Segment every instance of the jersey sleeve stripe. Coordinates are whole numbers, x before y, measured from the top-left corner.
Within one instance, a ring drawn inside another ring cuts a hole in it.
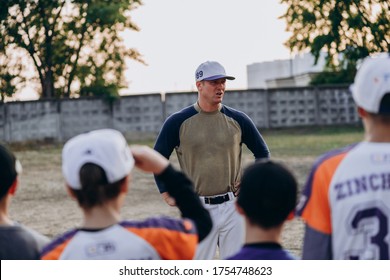
[[[120,225],[126,228],[137,228],[141,229],[148,228],[152,228],[156,229],[161,228],[180,232],[191,233],[196,233],[196,229],[195,227],[190,220],[182,220],[171,218],[165,217],[163,218],[150,218],[144,221],[124,221],[120,223]],[[188,227],[188,223],[190,223],[191,227]]]
[[[68,244],[72,239],[71,238],[66,240],[62,239],[62,243],[56,243],[56,246],[51,247],[51,250],[44,250],[46,251],[41,254],[41,260],[59,260],[63,252],[67,246]]]
[[[41,253],[41,259],[47,259],[48,256],[59,256],[58,253],[61,253],[68,243],[78,231],[78,229],[74,229],[72,230],[67,232],[61,235],[48,244],[46,247],[44,247]],[[51,257],[48,259],[52,259]]]
[[[146,241],[157,251],[161,258],[166,260],[181,259],[193,259],[198,242],[198,237],[195,231],[195,227],[188,219],[182,222],[181,231],[172,227],[168,228],[151,226],[143,227],[138,226],[134,227],[127,225],[125,228],[129,231],[144,239]]]
[[[316,230],[327,234],[331,234],[332,230],[330,212],[329,196],[328,195],[330,185],[332,177],[340,163],[348,153],[355,145],[354,145],[341,149],[332,151],[321,157],[313,167],[302,195],[300,203],[297,208],[297,214],[301,216],[308,226]]]

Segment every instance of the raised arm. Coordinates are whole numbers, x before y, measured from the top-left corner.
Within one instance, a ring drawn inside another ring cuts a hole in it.
[[[154,173],[157,179],[163,183],[169,195],[174,198],[183,218],[187,218],[192,220],[197,228],[199,241],[203,240],[211,230],[212,226],[212,222],[208,211],[204,208],[194,190],[193,184],[184,173],[176,170],[170,165],[168,160],[160,154],[147,146],[133,146],[131,150],[135,159],[137,167],[146,172],[150,172]]]

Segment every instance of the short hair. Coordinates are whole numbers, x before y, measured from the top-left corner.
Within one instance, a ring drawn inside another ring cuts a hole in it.
[[[281,225],[285,221],[295,208],[297,201],[297,181],[291,172],[281,164],[269,160],[265,162],[256,162],[245,169],[241,182],[240,191],[237,201],[238,205],[243,209],[248,219],[253,223],[267,229]]]
[[[390,116],[390,92],[387,92],[382,98],[380,104],[379,110],[380,114]]]
[[[103,169],[99,166],[95,164],[91,163],[86,163],[81,167],[79,176],[80,174],[81,190],[70,189],[71,193],[75,194],[77,200],[79,204],[82,208],[89,209],[95,206],[102,205],[106,202],[118,196],[120,192],[121,186],[125,180],[125,177],[113,183],[108,183],[107,177]]]
[[[18,172],[16,167],[17,163],[17,160],[15,156],[9,149],[4,146],[0,144],[0,199],[2,199],[8,192],[15,180]]]
[[[369,113],[372,117],[374,119],[377,121],[387,125],[390,125],[390,92],[388,93],[386,93],[381,100],[380,104],[379,113]]]

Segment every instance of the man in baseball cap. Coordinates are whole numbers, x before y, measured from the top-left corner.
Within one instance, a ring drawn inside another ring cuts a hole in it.
[[[302,217],[306,224],[303,252],[303,259],[390,259],[390,249],[388,236],[390,221],[390,113],[390,53],[382,53],[364,59],[356,74],[351,90],[353,98],[357,106],[357,111],[363,122],[364,130],[364,141],[341,149],[331,151],[319,158],[313,167],[305,187],[297,211]]]
[[[211,219],[206,209],[202,205],[194,192],[192,183],[183,173],[175,170],[163,156],[147,146],[134,146],[130,149],[123,135],[118,131],[111,129],[101,129],[75,136],[65,144],[62,153],[62,167],[67,189],[71,197],[76,199],[84,216],[84,220],[81,228],[73,229],[59,236],[43,249],[41,259],[87,259],[91,260],[106,259],[193,259],[198,242],[205,238],[211,229]],[[169,193],[175,199],[184,219],[160,218],[151,218],[144,221],[125,221],[121,219],[120,211],[128,191],[131,174],[130,173],[134,165],[144,171],[153,173],[161,179],[166,185]]]
[[[154,148],[168,159],[175,149],[182,170],[194,183],[196,191],[202,202],[209,211],[213,220],[216,225],[206,239],[200,243],[196,259],[213,259],[218,248],[219,258],[224,259],[234,254],[240,249],[244,239],[244,222],[241,216],[236,211],[234,201],[239,189],[242,167],[242,147],[244,143],[252,153],[255,159],[269,158],[270,153],[268,147],[252,120],[243,112],[227,106],[222,103],[225,94],[227,80],[235,80],[233,76],[227,75],[223,66],[215,61],[206,61],[198,66],[195,72],[195,82],[199,96],[195,103],[169,116],[164,123],[156,141]],[[168,205],[174,206],[175,202],[168,194],[163,183],[156,177],[156,182],[162,197]]]
[[[48,238],[16,222],[12,221],[8,215],[8,209],[11,201],[11,197],[15,194],[18,183],[18,176],[22,170],[21,164],[10,150],[4,146],[0,144],[0,249],[0,260],[10,260],[23,259],[21,260],[39,259],[39,254],[44,245],[45,245],[49,242]]]

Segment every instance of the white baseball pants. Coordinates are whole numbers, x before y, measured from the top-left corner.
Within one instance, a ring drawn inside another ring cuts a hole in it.
[[[199,196],[203,205],[209,212],[211,216],[213,224],[212,230],[209,234],[199,245],[196,252],[195,259],[201,260],[210,259],[214,259],[216,255],[216,249],[219,248],[219,259],[226,259],[240,250],[244,242],[245,234],[244,220],[242,216],[238,214],[235,208],[235,198],[233,193],[229,191],[230,200],[219,204],[206,204],[203,196]]]

